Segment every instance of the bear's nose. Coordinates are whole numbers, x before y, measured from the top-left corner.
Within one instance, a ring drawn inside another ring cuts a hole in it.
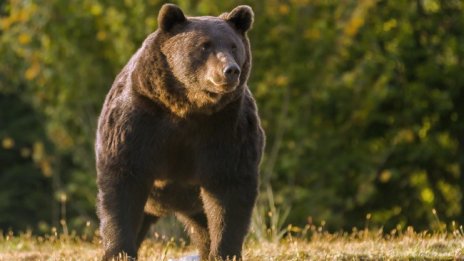
[[[240,69],[237,64],[230,64],[226,66],[223,71],[225,77],[229,80],[235,80],[240,74]]]

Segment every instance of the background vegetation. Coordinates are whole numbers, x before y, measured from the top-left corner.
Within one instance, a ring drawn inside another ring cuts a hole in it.
[[[253,49],[254,65],[249,85],[257,99],[263,124],[267,134],[267,145],[261,175],[263,191],[257,213],[263,214],[277,206],[282,218],[288,213],[287,222],[300,226],[310,223],[321,223],[333,230],[364,226],[367,218],[371,226],[382,226],[388,229],[412,225],[418,229],[435,228],[452,221],[464,222],[464,2],[457,0],[420,0],[408,1],[246,0],[240,1],[180,0],[175,2],[189,15],[218,15],[240,4],[251,4],[256,14],[254,27],[250,34]],[[50,227],[67,227],[81,231],[97,225],[95,214],[95,172],[93,146],[97,118],[104,98],[115,76],[149,33],[155,30],[157,13],[164,1],[106,0],[0,0],[0,229],[15,231],[29,229],[39,233],[49,231]]]

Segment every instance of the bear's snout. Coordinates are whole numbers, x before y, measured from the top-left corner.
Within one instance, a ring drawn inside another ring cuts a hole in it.
[[[223,71],[224,76],[227,82],[231,83],[235,83],[238,79],[240,75],[240,69],[236,63],[232,63],[227,65],[226,65]]]
[[[210,58],[208,61],[208,69],[207,80],[213,84],[212,88],[217,92],[229,92],[234,90],[238,85],[241,72],[241,69],[235,60],[230,53],[223,51],[218,51],[214,56],[210,56]]]
[[[230,91],[231,90],[235,88],[239,83],[239,79],[241,71],[240,68],[237,64],[233,59],[229,59],[224,62],[224,63],[223,62],[222,71],[217,72],[220,74],[218,75],[221,79],[222,77],[221,82],[223,82],[223,88],[224,88]]]
[[[237,87],[239,83],[239,79],[241,72],[240,68],[235,61],[225,61],[210,67],[211,69],[208,74],[207,79],[212,84],[209,90],[220,93],[233,91]]]

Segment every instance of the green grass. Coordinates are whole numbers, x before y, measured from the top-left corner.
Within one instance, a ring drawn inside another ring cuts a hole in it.
[[[381,231],[364,230],[347,233],[338,233],[332,234],[316,228],[305,232],[305,237],[310,239],[303,239],[302,232],[297,232],[298,236],[288,236],[276,242],[268,241],[261,241],[249,238],[244,248],[244,260],[250,260],[342,260],[460,260],[464,260],[464,234],[461,229],[446,233],[414,232],[411,227],[405,231],[386,234]],[[102,254],[101,245],[97,236],[94,240],[84,240],[76,236],[66,236],[52,235],[44,237],[40,237],[24,234],[15,236],[11,234],[0,237],[0,260],[99,260]],[[139,251],[139,260],[166,260],[190,254],[196,251],[181,240],[146,240]]]

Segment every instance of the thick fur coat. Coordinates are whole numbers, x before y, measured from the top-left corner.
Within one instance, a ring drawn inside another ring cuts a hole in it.
[[[253,13],[250,7],[240,6],[218,17],[186,17],[176,5],[166,4],[161,8],[158,18],[159,29],[147,37],[143,44],[116,78],[107,96],[99,119],[96,143],[98,196],[97,205],[101,233],[105,250],[104,259],[109,259],[121,253],[136,257],[138,248],[150,226],[161,216],[175,214],[184,223],[203,259],[210,259],[240,257],[243,241],[247,232],[258,189],[258,168],[264,145],[264,133],[260,126],[256,105],[247,85],[251,64],[250,44],[246,34],[253,22]]]

